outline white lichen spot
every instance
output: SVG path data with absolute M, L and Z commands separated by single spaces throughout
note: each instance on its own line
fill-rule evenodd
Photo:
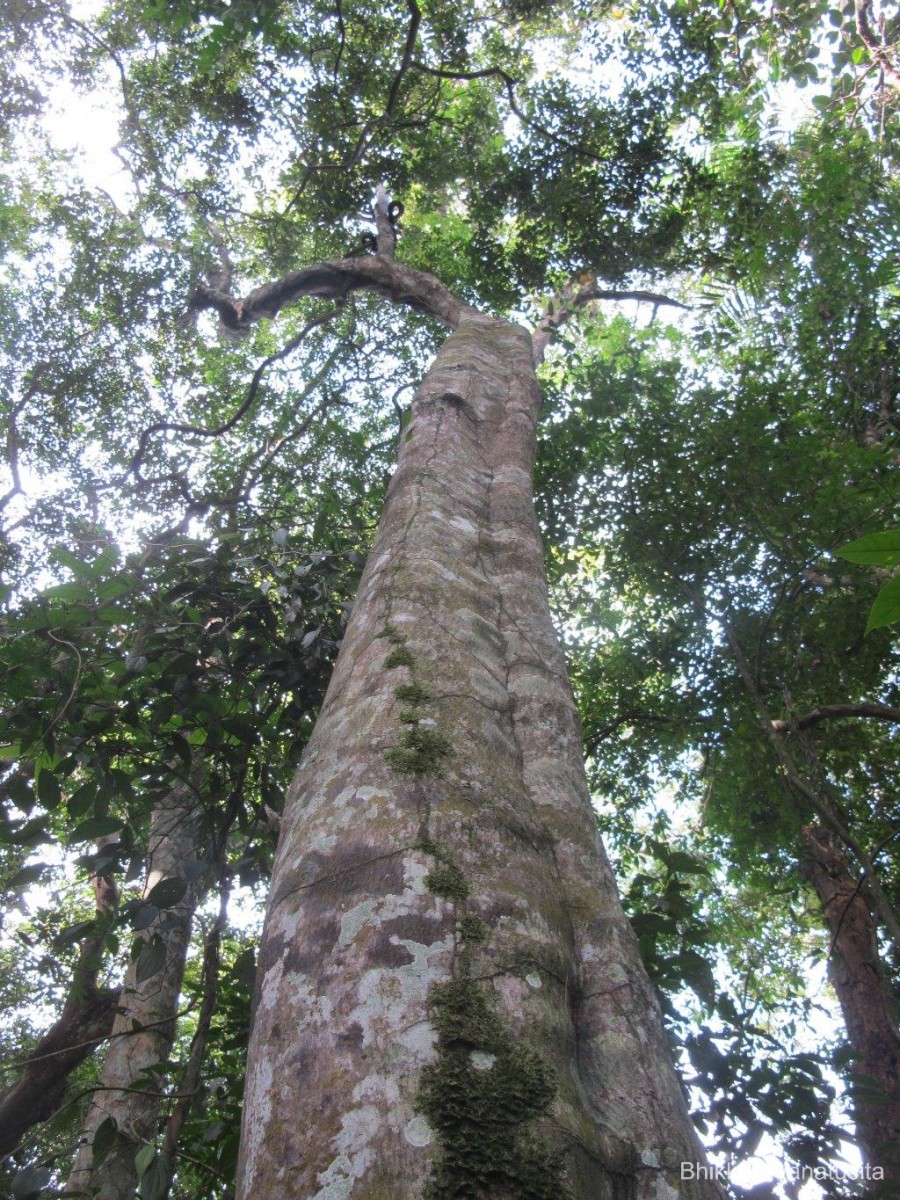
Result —
M 407 939 L 401 939 L 393 934 L 390 939 L 392 945 L 401 945 L 412 955 L 413 961 L 398 968 L 399 973 L 406 976 L 423 977 L 427 975 L 429 970 L 428 958 L 435 952 L 436 945 L 442 948 L 444 943 L 434 944 L 430 946 Z
M 478 1071 L 489 1071 L 496 1061 L 496 1055 L 484 1051 L 474 1050 L 469 1054 L 469 1061 L 473 1068 Z
M 474 522 L 460 515 L 457 515 L 450 519 L 450 525 L 468 534 L 477 534 L 478 528 Z
M 252 1185 L 256 1173 L 262 1138 L 261 1131 L 266 1128 L 271 1117 L 273 1074 L 271 1064 L 264 1060 L 259 1062 L 255 1070 L 248 1073 L 244 1104 L 246 1113 L 252 1118 L 245 1147 L 246 1161 L 245 1176 L 248 1186 Z
M 319 1190 L 311 1200 L 349 1200 L 354 1183 L 351 1160 L 345 1155 L 340 1155 L 329 1164 L 328 1168 L 317 1176 L 317 1182 L 321 1185 Z
M 404 857 L 404 885 L 406 889 L 416 894 L 420 895 L 428 890 L 424 882 L 432 869 L 430 860 L 422 854 L 409 854 Z
M 332 1144 L 340 1151 L 325 1170 L 316 1177 L 321 1188 L 311 1200 L 349 1200 L 356 1182 L 361 1180 L 376 1159 L 370 1144 L 377 1138 L 381 1123 L 379 1109 L 372 1105 L 365 1105 L 345 1113 L 342 1119 L 342 1128 Z
M 365 1104 L 343 1114 L 341 1131 L 334 1140 L 334 1147 L 349 1157 L 353 1171 L 357 1177 L 361 1177 L 375 1159 L 371 1146 L 378 1136 L 382 1123 L 382 1112 L 375 1104 Z
M 341 919 L 341 925 L 338 943 L 338 947 L 345 947 L 353 941 L 365 925 L 372 924 L 372 915 L 378 904 L 378 901 L 369 899 L 362 902 L 344 914 Z
M 643 1165 L 651 1168 L 658 1169 L 661 1167 L 659 1152 L 655 1149 L 643 1149 L 640 1155 L 641 1161 Z
M 433 1034 L 429 1022 L 417 1022 L 411 1027 L 407 1014 L 424 1011 L 432 973 L 429 969 L 429 957 L 450 951 L 454 944 L 452 935 L 430 945 L 398 939 L 395 934 L 391 941 L 406 948 L 413 961 L 395 968 L 377 968 L 364 972 L 356 988 L 357 1001 L 346 1017 L 347 1023 L 357 1023 L 362 1031 L 364 1048 L 388 1040 L 398 1048 L 402 1045 L 411 1050 L 413 1044 L 427 1053 L 433 1045 Z M 398 1025 L 410 1029 L 411 1036 L 408 1040 Z M 387 919 L 388 913 L 381 912 L 381 920 Z M 407 1015 L 406 1022 L 401 1019 L 402 1013 Z
M 431 1059 L 438 1040 L 438 1034 L 432 1023 L 426 1020 L 422 1020 L 400 1031 L 395 1037 L 397 1045 L 403 1048 L 411 1058 L 418 1062 L 424 1062 Z
M 525 980 L 532 989 L 540 989 L 542 986 L 542 982 L 540 976 L 537 972 L 531 972 L 525 976 Z
M 276 1008 L 280 1002 L 280 987 L 282 978 L 284 974 L 284 959 L 275 962 L 264 978 L 259 995 L 258 1006 L 260 1011 Z
M 358 1102 L 365 1099 L 370 1099 L 381 1103 L 383 1107 L 390 1108 L 398 1103 L 400 1092 L 398 1081 L 394 1078 L 382 1073 L 371 1073 L 355 1085 L 351 1093 L 353 1100 Z
M 431 1144 L 433 1137 L 433 1132 L 427 1121 L 422 1116 L 414 1116 L 407 1124 L 404 1130 L 404 1136 L 409 1144 L 416 1147 L 423 1147 Z
M 333 849 L 337 841 L 337 837 L 320 831 L 309 843 L 309 850 L 324 855 L 328 855 Z

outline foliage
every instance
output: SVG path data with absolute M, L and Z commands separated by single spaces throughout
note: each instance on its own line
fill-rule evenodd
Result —
M 864 627 L 880 568 L 896 566 L 897 370 L 900 209 L 894 141 L 897 16 L 848 2 L 482 3 L 407 5 L 116 0 L 98 14 L 8 0 L 0 5 L 0 368 L 7 474 L 0 502 L 0 557 L 5 583 L 0 662 L 3 755 L 0 875 L 8 910 L 2 943 L 5 1067 L 11 1073 L 59 1008 L 84 938 L 103 932 L 105 979 L 121 978 L 135 926 L 175 902 L 171 891 L 138 900 L 151 808 L 176 783 L 192 787 L 206 847 L 196 875 L 203 896 L 173 1060 L 159 1070 L 174 1096 L 208 983 L 200 966 L 214 895 L 265 886 L 285 787 L 313 723 L 394 458 L 408 395 L 442 335 L 423 318 L 359 296 L 334 308 L 310 298 L 233 342 L 190 304 L 200 282 L 242 292 L 304 264 L 361 251 L 376 182 L 405 202 L 399 255 L 485 309 L 525 318 L 551 308 L 573 279 L 683 302 L 677 321 L 596 301 L 561 329 L 542 371 L 547 398 L 536 481 L 554 602 L 566 640 L 599 810 L 647 963 L 656 979 L 701 1128 L 714 1148 L 743 1162 L 770 1136 L 799 1162 L 821 1161 L 849 1134 L 834 1093 L 848 1066 L 835 1037 L 810 1047 L 808 1031 L 821 1001 L 807 987 L 810 962 L 828 954 L 819 911 L 798 869 L 813 802 L 786 779 L 785 756 L 872 859 L 888 902 L 898 904 L 895 723 L 853 716 L 801 726 L 803 716 L 841 706 L 897 708 L 896 583 L 887 580 Z M 233 1172 L 254 943 L 235 920 L 222 932 L 217 999 L 200 1091 L 186 1118 L 172 1196 L 225 1196 Z M 97 184 L 55 147 L 50 112 L 61 80 L 118 111 L 120 177 Z M 74 1102 L 24 1146 L 0 1186 L 22 1190 L 64 1178 L 95 1063 L 70 1082 Z M 119 911 L 98 919 L 86 883 L 107 872 L 124 882 Z M 424 744 L 410 721 L 396 754 L 438 760 L 447 747 Z M 163 1177 L 155 1151 L 141 1160 L 145 1192 Z M 400 680 L 410 717 L 429 697 Z M 897 956 L 883 944 L 886 979 L 896 989 Z
M 839 556 L 850 561 L 872 566 L 895 567 L 900 564 L 900 530 L 886 530 L 867 535 L 848 544 L 836 552 Z M 866 632 L 900 620 L 900 582 L 892 578 L 882 586 L 874 601 L 866 627 Z

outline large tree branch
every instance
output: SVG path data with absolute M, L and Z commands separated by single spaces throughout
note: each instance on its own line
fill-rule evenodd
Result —
M 900 708 L 876 703 L 861 703 L 859 704 L 839 704 L 819 706 L 803 715 L 786 719 L 778 719 L 771 722 L 772 729 L 778 732 L 789 732 L 794 729 L 801 730 L 814 726 L 824 721 L 849 717 L 862 717 L 900 724 Z
M 341 300 L 354 291 L 368 291 L 385 297 L 395 304 L 407 306 L 430 315 L 452 329 L 456 327 L 464 313 L 474 311 L 451 293 L 437 278 L 377 254 L 321 262 L 293 272 L 255 289 L 242 298 L 236 299 L 228 293 L 200 284 L 190 303 L 194 309 L 216 309 L 224 326 L 232 332 L 244 332 L 260 319 L 273 318 L 283 309 L 308 296 Z

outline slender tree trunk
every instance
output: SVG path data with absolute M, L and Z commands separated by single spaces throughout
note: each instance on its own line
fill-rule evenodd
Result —
M 189 884 L 183 900 L 164 910 L 140 935 L 147 945 L 160 938 L 160 969 L 142 979 L 141 957 L 130 964 L 126 973 L 117 1016 L 98 1085 L 89 1108 L 82 1139 L 66 1188 L 67 1192 L 89 1196 L 98 1200 L 132 1200 L 138 1181 L 135 1156 L 143 1146 L 155 1141 L 163 1097 L 154 1070 L 168 1060 L 174 1038 L 179 999 L 195 901 L 189 865 L 196 861 L 197 833 L 194 794 L 185 786 L 179 786 L 151 814 L 145 896 L 163 879 L 183 879 Z M 100 1155 L 94 1153 L 94 1136 L 108 1118 L 115 1124 L 115 1136 Z
M 10 1154 L 28 1129 L 50 1118 L 62 1102 L 71 1072 L 95 1051 L 112 1030 L 119 993 L 117 989 L 103 989 L 96 987 L 102 961 L 105 935 L 103 923 L 118 905 L 118 894 L 114 879 L 100 874 L 93 879 L 98 930 L 84 941 L 62 1011 L 58 1019 L 38 1042 L 19 1079 L 0 1095 L 0 1157 Z
M 841 1007 L 849 1041 L 854 1054 L 854 1073 L 857 1083 L 853 1109 L 857 1133 L 871 1169 L 881 1167 L 885 1180 L 900 1183 L 900 1042 L 895 1005 L 887 987 L 879 960 L 875 920 L 831 832 L 813 823 L 802 829 L 809 855 L 802 865 L 820 900 L 832 942 L 829 973 Z
M 695 1177 L 703 1160 L 669 1056 L 659 1011 L 598 837 L 583 770 L 580 730 L 549 610 L 531 488 L 539 398 L 529 337 L 518 327 L 470 312 L 462 318 L 420 387 L 377 539 L 321 714 L 286 807 L 262 946 L 236 1194 L 243 1200 L 439 1200 L 451 1197 L 597 1200 L 718 1194 L 717 1185 Z

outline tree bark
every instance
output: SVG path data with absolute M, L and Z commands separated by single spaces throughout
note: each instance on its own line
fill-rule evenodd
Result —
M 140 958 L 127 968 L 112 1035 L 97 1088 L 92 1098 L 81 1141 L 66 1188 L 67 1193 L 82 1194 L 96 1200 L 132 1200 L 138 1180 L 135 1156 L 142 1147 L 155 1141 L 163 1097 L 154 1069 L 167 1062 L 174 1039 L 179 1000 L 195 902 L 189 865 L 197 860 L 196 800 L 187 785 L 177 787 L 151 815 L 145 896 L 163 879 L 184 879 L 188 886 L 183 900 L 161 912 L 139 936 L 149 945 L 154 938 L 161 938 L 165 951 L 161 969 L 139 981 Z M 115 1137 L 109 1150 L 97 1161 L 94 1154 L 94 1137 L 107 1118 L 115 1122 Z
M 84 940 L 60 1017 L 38 1042 L 18 1081 L 0 1095 L 0 1157 L 10 1154 L 28 1129 L 50 1118 L 62 1102 L 71 1072 L 96 1050 L 99 1043 L 108 1037 L 112 1029 L 119 989 L 101 989 L 96 986 L 102 960 L 104 937 L 102 922 L 118 905 L 118 894 L 113 877 L 100 875 L 93 878 L 96 906 L 96 917 L 101 929 Z
M 418 391 L 378 535 L 324 705 L 286 806 L 262 944 L 248 1071 L 237 1193 L 239 1200 L 443 1200 L 450 1198 L 580 1200 L 719 1195 L 718 1185 L 695 1177 L 703 1159 L 671 1064 L 659 1010 L 597 833 L 583 769 L 580 730 L 549 610 L 531 489 L 539 399 L 529 335 L 514 325 L 465 310 Z
M 802 863 L 803 874 L 811 881 L 819 898 L 832 941 L 829 974 L 838 997 L 854 1059 L 854 1075 L 858 1076 L 853 1108 L 858 1137 L 870 1168 L 882 1168 L 885 1180 L 900 1182 L 900 1036 L 895 1009 L 879 961 L 875 919 L 830 831 L 812 823 L 802 829 L 809 857 Z

